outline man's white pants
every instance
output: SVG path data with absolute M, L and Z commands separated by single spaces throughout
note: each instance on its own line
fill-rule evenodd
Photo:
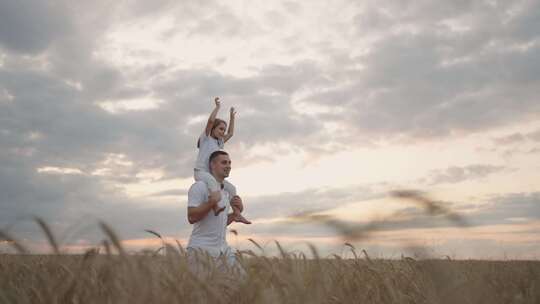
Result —
M 247 273 L 239 262 L 237 257 L 233 251 L 232 248 L 227 246 L 217 257 L 199 248 L 187 247 L 187 255 L 188 267 L 191 272 L 203 279 L 208 277 L 214 267 L 220 272 L 226 274 L 230 274 L 240 279 L 247 277 Z

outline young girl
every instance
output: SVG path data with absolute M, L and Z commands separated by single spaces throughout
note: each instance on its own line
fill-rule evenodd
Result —
M 230 124 L 226 135 L 225 132 L 227 126 L 226 122 L 215 117 L 220 108 L 220 102 L 217 96 L 214 101 L 215 103 L 215 108 L 211 113 L 206 126 L 205 130 L 198 139 L 197 146 L 199 150 L 194 171 L 194 180 L 205 182 L 208 187 L 210 192 L 220 191 L 221 186 L 209 172 L 209 158 L 212 153 L 217 150 L 223 149 L 225 143 L 233 136 L 234 128 L 235 110 L 231 106 L 230 113 Z M 234 221 L 248 224 L 252 223 L 244 218 L 238 208 L 233 207 Z M 225 180 L 223 184 L 224 190 L 228 192 L 231 198 L 236 196 L 236 189 L 232 184 Z M 226 208 L 220 201 L 214 208 L 214 214 L 217 215 Z

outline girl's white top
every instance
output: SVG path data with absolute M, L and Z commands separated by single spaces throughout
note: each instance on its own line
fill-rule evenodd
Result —
M 211 136 L 207 136 L 204 131 L 199 138 L 199 150 L 195 166 L 195 169 L 202 170 L 209 173 L 209 158 L 212 153 L 216 151 L 224 148 L 224 141 L 221 139 L 216 139 Z

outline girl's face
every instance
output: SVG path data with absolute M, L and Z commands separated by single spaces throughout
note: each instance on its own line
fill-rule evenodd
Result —
M 222 122 L 220 124 L 214 128 L 213 127 L 212 134 L 211 134 L 214 138 L 221 139 L 224 137 L 226 128 L 226 124 Z

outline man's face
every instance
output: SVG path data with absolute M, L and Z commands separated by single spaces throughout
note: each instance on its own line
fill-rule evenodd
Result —
M 231 170 L 231 161 L 228 155 L 219 155 L 212 161 L 211 166 L 212 173 L 217 177 L 224 178 L 228 177 Z

